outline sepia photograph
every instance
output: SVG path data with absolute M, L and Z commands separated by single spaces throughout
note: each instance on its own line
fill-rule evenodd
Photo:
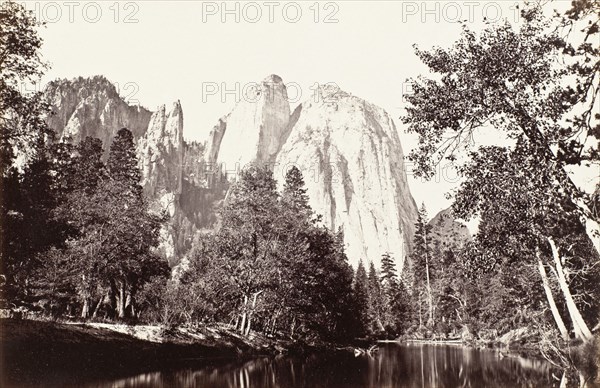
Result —
M 126 0 L 66 1 L 0 0 L 0 387 L 133 388 L 171 387 L 194 388 L 600 388 L 600 0 L 396 0 L 278 1 Z

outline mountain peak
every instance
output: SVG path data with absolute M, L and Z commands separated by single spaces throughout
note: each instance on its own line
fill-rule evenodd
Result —
M 471 241 L 472 238 L 467 226 L 456 220 L 452 211 L 452 208 L 447 208 L 442 210 L 431 219 L 429 223 L 432 227 L 433 234 L 438 236 L 439 240 L 445 245 L 450 246 L 455 245 L 460 247 Z
M 88 136 L 101 139 L 106 153 L 116 132 L 119 128 L 126 127 L 138 138 L 144 134 L 152 113 L 143 107 L 129 105 L 119 94 L 116 86 L 103 76 L 94 76 L 92 77 L 79 77 L 71 79 L 60 79 L 50 82 L 46 87 L 44 93 L 47 100 L 51 105 L 54 114 L 48 118 L 48 124 L 56 133 L 58 138 L 69 138 L 76 143 Z
M 282 83 L 283 81 L 281 77 L 275 74 L 271 74 L 264 78 L 263 83 Z

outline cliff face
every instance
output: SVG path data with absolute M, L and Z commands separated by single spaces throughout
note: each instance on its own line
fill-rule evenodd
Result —
M 214 228 L 217 212 L 230 185 L 239 170 L 250 163 L 274 163 L 276 179 L 282 183 L 285 172 L 294 164 L 303 172 L 311 205 L 316 213 L 322 215 L 326 226 L 344 231 L 347 254 L 353 265 L 361 259 L 379 263 L 382 253 L 389 252 L 394 256 L 400 269 L 410 249 L 418 209 L 409 191 L 403 163 L 403 152 L 394 123 L 384 110 L 348 93 L 333 88 L 321 88 L 317 94 L 291 112 L 284 83 L 280 77 L 271 75 L 260 83 L 253 96 L 247 96 L 209 132 L 205 142 L 186 142 L 183 138 L 183 112 L 178 101 L 168 109 L 163 105 L 154 113 L 142 108 L 130 106 L 119 97 L 115 87 L 103 77 L 52 82 L 46 92 L 57 114 L 48 121 L 61 137 L 76 142 L 88 135 L 102 139 L 106 151 L 117 130 L 125 126 L 134 133 L 145 193 L 156 211 L 166 209 L 171 217 L 161 233 L 160 251 L 174 266 L 190 248 L 195 235 L 204 229 Z
M 136 139 L 140 138 L 146 131 L 152 113 L 143 107 L 129 105 L 119 96 L 115 86 L 103 77 L 98 76 L 91 78 L 78 78 L 70 81 L 64 80 L 53 81 L 46 86 L 45 93 L 53 109 L 54 114 L 48 118 L 48 125 L 55 130 L 59 139 L 69 138 L 74 142 L 78 142 L 88 136 L 98 138 L 102 140 L 107 154 L 111 140 L 119 129 L 126 127 L 133 133 Z
M 321 88 L 317 95 L 300 105 L 291 114 L 284 83 L 280 77 L 273 75 L 263 80 L 256 101 L 248 100 L 239 103 L 230 114 L 220 119 L 209 135 L 207 142 L 206 164 L 219 167 L 230 175 L 250 162 L 261 163 L 274 163 L 276 179 L 281 183 L 286 171 L 294 165 L 303 172 L 312 208 L 323 217 L 324 224 L 333 230 L 343 229 L 347 254 L 353 264 L 357 264 L 359 259 L 371 260 L 378 264 L 383 253 L 389 252 L 395 257 L 400 270 L 410 247 L 417 215 L 417 208 L 409 190 L 403 163 L 403 153 L 394 123 L 384 110 L 350 94 L 331 88 Z
M 347 254 L 353 265 L 360 259 L 371 260 L 378 264 L 383 253 L 390 252 L 395 258 L 400 269 L 403 265 L 403 260 L 409 251 L 417 215 L 417 208 L 409 190 L 403 163 L 403 153 L 394 123 L 384 110 L 348 93 L 333 88 L 321 88 L 316 97 L 304 103 L 296 110 L 292 130 L 276 159 L 277 167 L 284 171 L 293 165 L 297 166 L 304 174 L 311 205 L 316 212 L 322 214 L 324 223 L 333 230 L 343 229 Z
M 252 162 L 265 163 L 274 161 L 278 151 L 285 140 L 285 131 L 290 118 L 290 110 L 286 88 L 281 78 L 275 75 L 271 75 L 263 80 L 255 91 L 241 100 L 230 114 L 220 120 L 210 133 L 207 143 L 207 163 L 217 164 L 230 175 Z
M 142 183 L 148 196 L 153 197 L 161 196 L 165 193 L 181 194 L 182 170 L 184 152 L 183 131 L 183 116 L 180 103 L 176 101 L 168 112 L 163 104 L 152 116 L 146 132 L 137 142 L 137 152 L 143 178 Z
M 176 238 L 178 229 L 172 222 L 179 217 L 180 210 L 179 201 L 182 190 L 182 170 L 184 153 L 183 130 L 183 115 L 180 103 L 176 101 L 168 111 L 165 105 L 160 106 L 157 111 L 153 113 L 146 131 L 138 140 L 136 149 L 142 176 L 142 184 L 145 194 L 150 200 L 151 209 L 157 212 L 166 211 L 170 217 L 171 222 L 161 228 L 159 251 L 169 260 L 174 261 L 177 253 Z
M 108 154 L 112 140 L 119 129 L 124 127 L 133 132 L 136 142 L 136 151 L 142 176 L 141 184 L 154 212 L 166 211 L 171 218 L 161 230 L 158 251 L 174 265 L 185 251 L 185 241 L 190 241 L 198 226 L 194 219 L 188 219 L 188 214 L 182 210 L 181 199 L 185 187 L 189 191 L 190 184 L 184 183 L 184 161 L 187 147 L 183 139 L 183 115 L 180 103 L 176 102 L 168 109 L 163 104 L 153 113 L 143 108 L 128 105 L 118 94 L 114 85 L 104 78 L 98 76 L 94 78 L 53 81 L 47 87 L 45 92 L 55 114 L 48 119 L 48 123 L 56 132 L 59 139 L 78 142 L 87 136 L 102 139 L 105 154 Z

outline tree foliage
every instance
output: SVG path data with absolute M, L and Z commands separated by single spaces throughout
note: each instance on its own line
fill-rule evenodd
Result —
M 549 314 L 536 264 L 538 259 L 556 275 L 551 285 L 560 302 L 561 315 L 577 320 L 573 310 L 581 309 L 589 320 L 595 313 L 584 311 L 597 309 L 589 297 L 597 292 L 594 281 L 587 283 L 582 278 L 593 279 L 598 256 L 598 226 L 593 209 L 594 197 L 577 187 L 569 176 L 567 166 L 573 164 L 592 165 L 598 162 L 598 116 L 592 113 L 597 108 L 599 48 L 591 42 L 598 33 L 598 7 L 593 1 L 575 1 L 568 13 L 547 19 L 540 4 L 526 6 L 522 13 L 522 23 L 517 27 L 507 22 L 489 26 L 478 35 L 465 26 L 460 37 L 450 49 L 437 48 L 427 51 L 416 49 L 417 55 L 434 74 L 431 78 L 420 77 L 413 82 L 414 95 L 408 96 L 409 106 L 403 120 L 408 126 L 408 131 L 419 135 L 419 145 L 408 157 L 417 164 L 416 174 L 430 178 L 437 162 L 445 158 L 454 162 L 461 151 L 470 150 L 466 164 L 458 169 L 464 182 L 455 194 L 454 212 L 461 218 L 479 217 L 481 222 L 475 242 L 451 257 L 435 252 L 435 257 L 449 258 L 451 265 L 433 268 L 435 288 L 444 283 L 449 295 L 456 300 L 456 317 L 465 323 L 477 316 L 487 325 L 498 323 L 497 329 L 505 330 L 527 322 L 538 321 L 545 310 Z M 475 148 L 475 138 L 493 132 L 504 134 L 508 145 Z M 549 242 L 558 244 L 567 272 L 567 282 L 559 283 L 561 269 L 552 264 L 554 256 Z M 453 276 L 466 280 L 463 285 L 437 281 Z M 566 309 L 572 290 L 577 303 Z M 506 320 L 497 320 L 502 311 L 510 311 Z M 480 302 L 473 298 L 472 293 L 481 295 Z
M 208 319 L 232 322 L 242 333 L 247 334 L 253 329 L 260 329 L 268 333 L 283 331 L 292 336 L 329 338 L 352 334 L 358 326 L 351 310 L 354 306 L 352 296 L 352 274 L 343 250 L 343 236 L 332 233 L 318 224 L 319 217 L 314 215 L 308 203 L 302 175 L 298 169 L 293 168 L 287 173 L 282 193 L 277 193 L 277 186 L 270 170 L 265 167 L 254 166 L 243 171 L 238 182 L 233 186 L 219 215 L 221 227 L 215 232 L 207 235 L 197 242 L 191 267 L 184 277 L 184 281 L 198 292 L 197 296 L 210 307 L 207 311 Z
M 27 150 L 35 154 L 35 148 L 42 146 L 47 138 L 52 136 L 52 132 L 48 127 L 44 120 L 49 111 L 49 105 L 45 102 L 41 91 L 31 92 L 25 92 L 26 86 L 37 83 L 47 67 L 40 57 L 40 50 L 42 41 L 38 34 L 38 30 L 43 24 L 36 20 L 32 11 L 27 11 L 23 5 L 7 0 L 0 5 L 0 66 L 1 70 L 0 75 L 0 114 L 0 173 L 5 176 L 14 160 L 16 150 L 23 152 Z

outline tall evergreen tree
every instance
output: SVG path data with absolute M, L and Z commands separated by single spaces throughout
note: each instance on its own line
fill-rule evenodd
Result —
M 398 281 L 398 279 L 395 262 L 391 255 L 387 252 L 382 255 L 381 264 L 382 279 L 384 283 L 390 285 Z
M 382 292 L 384 296 L 383 313 L 383 323 L 385 328 L 389 335 L 396 336 L 400 334 L 406 327 L 410 321 L 410 310 L 409 297 L 405 285 L 399 278 L 396 272 L 396 266 L 394 258 L 387 252 L 382 255 L 382 269 L 381 274 Z
M 261 329 L 269 333 L 279 330 L 293 337 L 303 336 L 327 338 L 351 337 L 356 334 L 356 322 L 350 268 L 343 250 L 343 237 L 317 224 L 308 203 L 299 169 L 288 174 L 281 197 L 276 190 L 276 183 L 269 169 L 255 166 L 243 171 L 239 180 L 233 187 L 220 214 L 221 226 L 217 232 L 207 237 L 192 266 L 199 271 L 192 276 L 192 282 L 205 284 L 204 291 L 215 307 L 213 319 L 232 321 L 240 332 L 247 336 L 252 329 Z
M 382 290 L 381 281 L 377 273 L 374 263 L 371 261 L 369 265 L 368 279 L 369 289 L 370 320 L 373 326 L 373 331 L 384 331 L 383 321 L 385 298 Z
M 107 165 L 108 178 L 104 180 L 97 192 L 104 197 L 105 216 L 111 219 L 111 228 L 104 243 L 106 248 L 102 270 L 102 276 L 109 279 L 111 304 L 115 306 L 116 313 L 120 319 L 135 315 L 135 294 L 141 285 L 152 276 L 164 274 L 168 268 L 165 260 L 158 257 L 151 250 L 158 245 L 160 226 L 166 215 L 150 214 L 147 202 L 143 196 L 141 184 L 141 177 L 132 134 L 128 129 L 122 128 L 117 133 L 111 145 Z
M 141 171 L 139 170 L 133 135 L 128 129 L 122 128 L 117 133 L 111 144 L 107 165 L 108 174 L 110 178 L 120 191 L 123 198 L 134 202 L 138 202 L 142 200 Z M 90 144 L 90 148 L 95 146 Z
M 159 230 L 163 217 L 150 213 L 139 183 L 140 173 L 138 169 L 132 134 L 126 129 L 121 129 L 115 138 L 109 156 L 110 169 L 106 168 L 101 159 L 103 153 L 100 140 L 86 138 L 74 148 L 72 154 L 66 146 L 56 154 L 66 160 L 57 161 L 62 173 L 55 175 L 62 197 L 54 217 L 71 228 L 64 247 L 44 257 L 46 261 L 43 266 L 54 279 L 38 278 L 38 285 L 42 290 L 69 281 L 77 291 L 81 304 L 81 317 L 90 318 L 102 307 L 107 306 L 108 313 L 119 318 L 136 317 L 135 304 L 135 295 L 140 287 L 153 276 L 165 276 L 168 272 L 168 266 L 165 260 L 158 258 L 152 251 L 158 245 Z M 64 279 L 58 279 L 62 269 Z
M 432 248 L 431 249 L 432 239 L 431 233 L 432 227 L 428 221 L 426 208 L 424 202 L 419 210 L 417 221 L 415 224 L 415 233 L 413 243 L 413 250 L 411 257 L 415 274 L 415 285 L 414 289 L 418 292 L 419 300 L 419 321 L 422 326 L 421 300 L 422 301 L 421 295 L 425 295 L 428 308 L 427 321 L 427 325 L 430 326 L 434 324 L 434 312 L 432 288 Z
M 241 333 L 248 334 L 251 329 L 252 320 L 266 292 L 275 286 L 277 270 L 276 259 L 279 242 L 277 237 L 282 231 L 282 224 L 278 221 L 280 214 L 279 196 L 276 190 L 276 182 L 273 177 L 272 171 L 267 168 L 253 166 L 242 171 L 239 181 L 234 185 L 220 214 L 221 226 L 211 243 L 211 255 L 213 255 L 213 268 L 225 278 L 232 279 L 227 285 L 241 302 L 238 319 L 238 327 Z
M 16 303 L 21 303 L 30 297 L 31 290 L 29 288 L 33 273 L 39 265 L 39 255 L 53 246 L 61 245 L 63 241 L 63 232 L 66 226 L 54 218 L 53 214 L 58 202 L 53 182 L 52 165 L 46 149 L 42 148 L 37 151 L 21 174 L 15 169 L 11 169 L 9 175 L 3 177 L 3 196 L 1 201 L 2 217 L 0 224 L 2 274 L 5 278 L 5 285 L 4 296 Z
M 370 326 L 369 305 L 369 280 L 362 260 L 360 260 L 356 272 L 353 287 L 354 296 L 356 313 L 359 318 L 361 325 L 360 324 L 362 335 L 367 334 Z
M 282 196 L 283 202 L 293 210 L 297 212 L 306 212 L 310 210 L 310 207 L 308 201 L 307 189 L 305 187 L 305 183 L 301 172 L 295 165 L 286 173 Z

